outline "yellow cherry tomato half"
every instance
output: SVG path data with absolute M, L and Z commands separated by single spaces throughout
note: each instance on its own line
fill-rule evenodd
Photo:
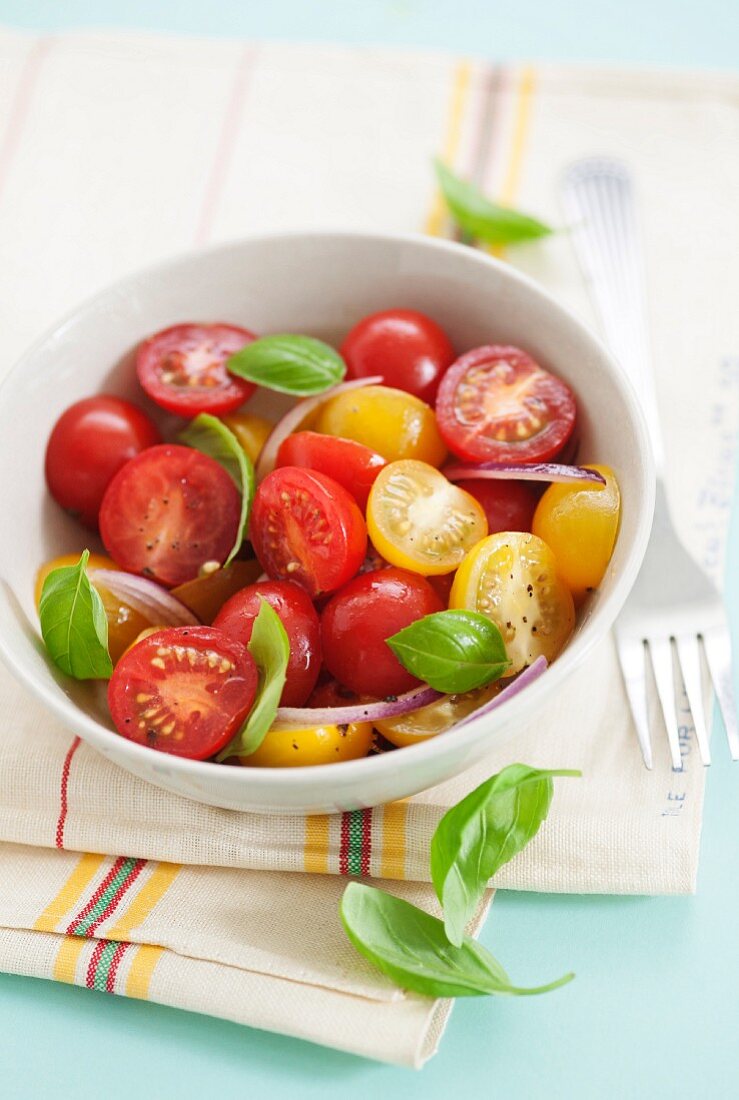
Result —
M 541 497 L 533 516 L 532 531 L 548 544 L 556 557 L 559 573 L 578 603 L 601 582 L 613 552 L 617 534 L 620 514 L 620 495 L 618 483 L 612 470 L 608 466 L 592 465 L 587 467 L 599 473 L 607 480 L 605 486 L 594 483 L 572 484 L 552 484 Z
M 137 638 L 141 631 L 152 625 L 146 617 L 132 608 L 97 582 L 96 587 L 102 601 L 108 623 L 108 646 L 111 658 L 114 664 L 118 661 L 124 652 Z M 77 552 L 60 556 L 44 564 L 37 572 L 35 584 L 35 601 L 38 608 L 45 579 L 53 569 L 76 565 L 80 557 Z M 109 558 L 103 555 L 92 553 L 89 558 L 87 571 L 99 569 L 118 571 L 119 567 Z
M 211 624 L 224 603 L 239 590 L 255 582 L 262 573 L 262 566 L 255 559 L 247 561 L 234 561 L 229 565 L 205 574 L 172 589 L 172 594 L 194 613 L 203 624 Z
M 450 482 L 434 466 L 415 460 L 402 460 L 391 463 L 380 472 L 373 485 L 367 506 L 367 523 L 370 540 L 381 557 L 396 566 L 425 575 L 439 575 L 453 572 L 471 548 L 487 535 L 487 521 L 483 508 L 471 495 Z
M 434 411 L 427 404 L 411 394 L 385 386 L 372 385 L 342 393 L 326 401 L 322 407 L 314 429 L 321 433 L 355 440 L 378 453 L 389 462 L 404 459 L 416 459 L 438 467 L 444 461 L 447 452 L 438 430 Z
M 405 747 L 422 742 L 443 733 L 489 701 L 501 690 L 502 685 L 497 682 L 464 694 L 447 695 L 424 707 L 406 714 L 374 722 L 375 728 L 390 742 L 397 747 Z
M 263 447 L 274 426 L 270 421 L 250 413 L 231 413 L 220 418 L 233 433 L 252 463 L 256 463 Z
M 356 723 L 344 726 L 328 725 L 299 729 L 274 727 L 268 732 L 259 748 L 251 755 L 238 757 L 243 766 L 265 767 L 295 767 L 325 764 L 365 757 L 372 747 L 373 729 L 371 723 Z
M 542 655 L 550 662 L 556 658 L 571 634 L 575 623 L 575 609 L 570 591 L 559 575 L 555 556 L 545 542 L 535 535 L 518 532 L 502 532 L 488 536 L 471 551 L 457 571 L 450 596 L 450 607 L 475 610 L 486 615 L 499 627 L 512 665 L 504 675 L 513 676 Z

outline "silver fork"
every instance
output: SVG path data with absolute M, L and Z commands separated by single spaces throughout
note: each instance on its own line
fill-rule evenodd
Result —
M 652 768 L 652 752 L 647 703 L 647 659 L 651 662 L 674 769 L 682 767 L 675 696 L 675 672 L 681 674 L 692 716 L 701 760 L 710 765 L 709 735 L 704 704 L 701 650 L 704 654 L 724 721 L 732 759 L 739 760 L 739 735 L 733 689 L 730 633 L 723 602 L 715 586 L 682 545 L 672 524 L 663 479 L 664 457 L 649 350 L 643 261 L 632 180 L 625 165 L 609 158 L 595 157 L 575 162 L 565 172 L 562 184 L 563 205 L 578 256 L 589 284 L 608 345 L 630 379 L 642 403 L 650 433 L 657 470 L 657 487 L 654 523 L 643 566 L 615 626 L 616 647 L 645 766 Z

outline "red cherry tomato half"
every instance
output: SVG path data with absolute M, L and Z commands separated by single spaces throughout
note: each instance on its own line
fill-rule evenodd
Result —
M 359 695 L 369 695 L 381 698 L 406 692 L 420 683 L 400 663 L 386 644 L 386 639 L 423 616 L 444 609 L 444 604 L 426 579 L 404 570 L 393 567 L 358 576 L 332 597 L 322 612 L 321 621 L 324 661 L 326 668 L 342 685 Z
M 487 517 L 489 534 L 506 531 L 530 532 L 534 512 L 540 495 L 532 483 L 517 481 L 470 479 L 457 482 L 458 486 L 474 497 L 481 504 Z
M 248 400 L 256 388 L 253 384 L 230 374 L 226 367 L 227 359 L 256 338 L 249 330 L 226 324 L 181 324 L 163 330 L 146 339 L 137 349 L 136 368 L 140 383 L 150 398 L 163 408 L 182 417 L 191 418 L 203 412 L 218 415 L 231 412 Z
M 287 466 L 306 467 L 330 476 L 351 493 L 361 508 L 365 509 L 371 488 L 379 472 L 386 464 L 385 458 L 368 448 L 352 440 L 329 436 L 309 431 L 301 431 L 288 436 L 280 446 L 276 463 L 277 467 Z
M 576 417 L 576 405 L 573 393 L 563 381 L 542 368 L 526 353 L 515 347 L 487 346 L 474 349 L 461 357 L 446 373 L 439 388 L 436 409 L 440 433 L 450 450 L 467 461 L 534 462 L 548 460 L 561 449 L 573 431 Z
M 113 723 L 122 736 L 160 751 L 197 760 L 207 759 L 225 747 L 245 720 L 254 702 L 258 683 L 256 663 L 244 646 L 222 632 L 211 627 L 178 627 L 155 632 L 128 650 L 115 667 L 108 689 L 108 702 Z
M 87 527 L 96 528 L 101 501 L 111 479 L 124 464 L 143 450 L 160 442 L 160 437 L 156 427 L 141 410 L 129 402 L 117 397 L 102 395 L 81 400 L 68 408 L 54 425 L 47 446 L 45 460 L 46 481 L 52 496 L 63 508 L 79 518 Z
M 364 318 L 347 335 L 340 351 L 347 364 L 349 377 L 356 378 L 380 375 L 388 386 L 408 392 L 429 403 L 434 401 L 441 377 L 454 359 L 454 351 L 448 337 L 438 324 L 422 313 L 413 310 L 397 309 L 373 314 Z
M 250 585 L 233 595 L 223 606 L 214 621 L 214 625 L 246 646 L 250 640 L 254 623 L 264 600 L 272 607 L 279 617 L 288 635 L 290 650 L 286 681 L 281 698 L 281 706 L 303 707 L 315 686 L 321 667 L 321 646 L 319 618 L 307 593 L 298 585 L 289 581 L 265 581 Z
M 250 538 L 255 552 L 265 571 L 271 578 L 292 580 L 299 584 L 314 598 L 323 593 L 335 591 L 355 575 L 364 560 L 367 542 L 366 525 L 354 498 L 332 478 L 314 471 L 295 467 L 283 467 L 273 471 L 260 484 L 255 495 L 250 520 Z
M 240 496 L 231 478 L 214 459 L 185 446 L 163 444 L 146 450 L 126 464 L 113 478 L 104 496 L 100 512 L 100 532 L 105 548 L 122 569 L 149 577 L 172 588 L 194 579 L 206 562 L 224 562 L 236 539 L 241 511 Z

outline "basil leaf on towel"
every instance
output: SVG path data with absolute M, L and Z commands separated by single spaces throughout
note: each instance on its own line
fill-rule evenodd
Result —
M 431 840 L 431 873 L 435 891 L 443 907 L 446 935 L 453 945 L 463 944 L 465 927 L 474 914 L 492 875 L 524 848 L 537 833 L 549 810 L 553 794 L 553 776 L 580 776 L 577 770 L 539 770 L 520 763 L 507 767 L 480 785 L 443 816 Z
M 240 549 L 244 539 L 255 488 L 255 476 L 253 464 L 239 443 L 234 433 L 221 420 L 207 413 L 201 413 L 193 419 L 180 434 L 180 439 L 186 444 L 209 456 L 219 463 L 231 477 L 240 493 L 242 502 L 240 519 L 236 540 L 223 566 L 229 565 Z
M 435 163 L 437 179 L 447 206 L 460 228 L 474 240 L 494 245 L 504 245 L 534 240 L 553 234 L 552 228 L 539 220 L 510 208 L 493 203 L 474 185 L 459 178 L 438 159 Z
M 255 661 L 259 674 L 259 685 L 255 701 L 243 727 L 217 757 L 218 762 L 235 755 L 247 756 L 257 750 L 273 723 L 285 682 L 290 652 L 288 636 L 279 617 L 267 601 L 262 599 L 259 612 L 254 622 L 251 637 L 247 647 Z
M 42 636 L 50 657 L 63 672 L 77 679 L 108 679 L 112 673 L 113 667 L 108 648 L 108 625 L 104 607 L 100 596 L 85 573 L 90 554 L 86 548 L 76 565 L 60 567 L 51 571 L 44 581 L 39 607 L 39 614 Z
M 347 936 L 358 951 L 401 987 L 431 997 L 476 996 L 490 994 L 525 995 L 546 992 L 568 982 L 574 975 L 568 974 L 556 981 L 537 988 L 525 989 L 513 986 L 504 970 L 487 949 L 467 935 L 459 946 L 449 944 L 441 921 L 406 901 L 367 885 L 353 882 L 346 887 L 340 903 L 340 914 Z
M 262 337 L 247 345 L 230 357 L 226 366 L 233 374 L 269 389 L 296 396 L 307 396 L 322 393 L 342 380 L 346 372 L 346 364 L 337 351 L 321 340 L 301 335 L 280 334 Z
M 452 694 L 468 692 L 498 679 L 510 665 L 501 633 L 497 625 L 481 613 L 462 609 L 451 609 L 430 614 L 411 624 L 387 639 L 387 643 L 402 665 L 415 676 L 439 691 Z

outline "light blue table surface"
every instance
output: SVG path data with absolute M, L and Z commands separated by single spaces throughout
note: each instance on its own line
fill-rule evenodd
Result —
M 714 764 L 709 775 L 698 895 L 690 898 L 634 898 L 499 894 L 482 938 L 523 985 L 574 968 L 578 980 L 549 998 L 458 1002 L 439 1055 L 420 1074 L 386 1067 L 296 1041 L 153 1005 L 100 995 L 51 983 L 0 975 L 0 1097 L 4 1100 L 101 1096 L 107 1100 L 233 1096 L 281 1098 L 359 1096 L 412 1097 L 472 1096 L 522 1098 L 538 1096 L 618 1100 L 694 1096 L 714 1100 L 739 1096 L 739 765 L 730 768 L 722 733 L 714 736 Z M 43 30 L 100 25 L 222 35 L 432 46 L 505 58 L 580 60 L 736 68 L 739 61 L 739 4 L 734 0 L 574 0 L 561 5 L 551 0 L 141 0 L 0 0 L 0 23 Z M 739 644 L 739 570 L 728 581 L 737 648 Z M 739 558 L 739 510 L 735 509 L 729 561 Z

